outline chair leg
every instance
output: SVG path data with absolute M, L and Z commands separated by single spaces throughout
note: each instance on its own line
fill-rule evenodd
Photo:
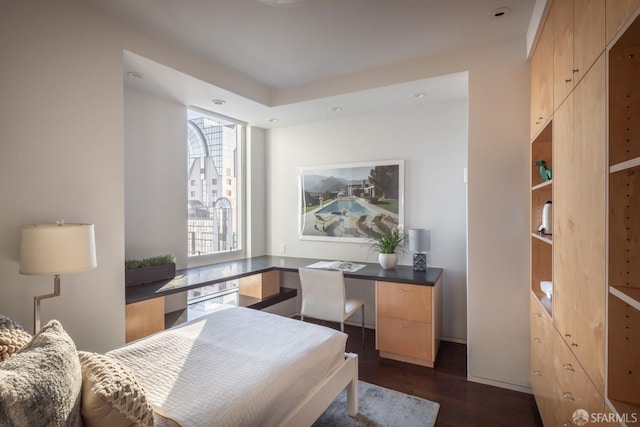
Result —
M 361 307 L 362 315 L 362 338 L 363 346 L 364 348 L 365 336 L 365 308 L 364 303 Z
M 299 320 L 304 321 L 304 317 L 301 313 L 300 318 L 301 319 Z
M 341 332 L 344 332 L 344 322 L 341 322 L 340 325 Z

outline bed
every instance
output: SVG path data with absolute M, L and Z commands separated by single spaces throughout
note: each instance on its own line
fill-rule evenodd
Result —
M 357 355 L 345 354 L 346 334 L 328 328 L 246 308 L 222 306 L 213 313 L 132 343 L 107 353 L 130 369 L 145 389 L 160 424 L 170 425 L 172 421 L 183 426 L 310 426 L 343 389 L 347 388 L 347 412 L 352 416 L 357 415 Z
M 13 321 L 0 315 L 0 426 L 40 425 L 46 419 L 48 425 L 98 427 L 131 426 L 159 427 L 192 426 L 287 426 L 292 427 L 311 426 L 343 389 L 347 390 L 346 414 L 357 415 L 357 355 L 345 353 L 346 335 L 336 330 L 247 308 L 222 306 L 213 313 L 131 343 L 104 354 L 80 351 L 58 320 L 51 320 L 33 337 Z

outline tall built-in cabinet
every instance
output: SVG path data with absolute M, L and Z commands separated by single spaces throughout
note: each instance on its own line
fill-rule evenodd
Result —
M 640 22 L 635 33 L 635 45 L 629 41 L 617 55 L 626 68 L 618 74 L 628 76 L 625 87 L 613 89 L 614 71 L 611 66 L 614 48 L 606 49 L 637 13 L 640 0 L 554 0 L 541 26 L 538 40 L 531 57 L 531 241 L 531 385 L 545 426 L 581 425 L 579 408 L 587 411 L 589 425 L 611 425 L 612 420 L 632 421 L 629 410 L 640 414 L 640 183 L 637 176 L 640 172 Z M 538 232 L 546 202 L 553 202 L 552 234 Z M 552 170 L 552 179 L 544 181 L 535 163 L 543 159 Z M 548 298 L 541 289 L 541 282 L 553 282 L 552 298 Z M 552 76 L 552 92 L 538 85 L 547 81 Z M 540 111 L 551 111 L 542 121 Z M 625 35 L 616 45 L 633 37 Z M 615 76 L 615 82 L 626 80 Z

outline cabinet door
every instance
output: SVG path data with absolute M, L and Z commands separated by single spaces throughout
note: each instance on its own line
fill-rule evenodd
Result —
M 601 0 L 576 0 L 574 3 L 574 53 L 573 68 L 574 76 L 573 78 L 575 86 L 585 76 L 591 66 L 605 49 L 605 3 Z
M 573 18 L 574 4 L 573 0 L 556 0 L 553 4 L 554 11 L 553 16 L 553 65 L 554 81 L 553 96 L 554 111 L 565 100 L 574 87 L 573 64 L 573 55 L 574 37 Z
M 530 129 L 532 138 L 542 129 L 542 125 L 547 122 L 553 111 L 553 8 L 547 18 L 531 60 L 531 124 Z
M 577 283 L 575 268 L 570 264 L 577 256 L 576 252 L 580 250 L 573 242 L 573 237 L 576 231 L 573 227 L 572 213 L 578 201 L 574 196 L 575 189 L 580 186 L 580 181 L 574 178 L 574 153 L 573 144 L 574 136 L 573 131 L 574 99 L 572 93 L 555 113 L 553 123 L 554 142 L 553 147 L 554 168 L 553 239 L 553 281 L 554 285 L 553 294 L 553 321 L 560 334 L 569 339 L 575 332 L 575 314 L 579 308 L 576 301 Z
M 567 346 L 559 338 L 554 344 L 554 365 L 556 381 L 556 394 L 554 397 L 555 405 L 558 410 L 558 425 L 573 425 L 571 421 L 576 410 L 581 409 L 587 410 L 588 414 L 597 413 L 601 414 L 604 410 L 604 399 L 591 382 L 589 377 Z M 602 424 L 589 422 L 589 425 L 600 425 Z
M 633 14 L 640 5 L 640 0 L 606 0 L 606 13 L 605 11 L 606 19 L 606 43 L 608 44 Z
M 164 311 L 164 297 L 160 297 L 125 305 L 125 341 L 130 342 L 144 337 L 160 331 L 164 330 L 165 326 Z
M 535 296 L 531 294 L 530 306 L 531 314 L 530 321 L 531 333 L 530 372 L 531 384 L 540 415 L 543 421 L 544 425 L 555 425 L 554 418 L 554 409 L 552 399 L 554 391 L 554 368 L 552 335 L 556 334 L 550 320 L 546 314 L 545 310 L 540 304 Z
M 432 288 L 428 286 L 411 285 L 398 283 L 382 282 L 377 282 L 377 310 L 379 315 L 394 318 L 421 322 L 432 323 Z
M 606 180 L 608 168 L 606 162 L 606 110 L 605 95 L 606 79 L 605 54 L 601 56 L 574 91 L 574 162 L 569 166 L 573 172 L 573 178 L 578 186 L 574 191 L 570 215 L 566 220 L 575 232 L 570 234 L 575 250 L 575 257 L 567 267 L 574 270 L 576 298 L 578 309 L 573 314 L 577 319 L 575 334 L 577 345 L 573 350 L 598 390 L 604 394 L 604 354 L 606 290 L 606 200 Z
M 382 358 L 387 353 L 404 356 L 410 359 L 417 359 L 425 361 L 424 365 L 433 366 L 431 324 L 429 323 L 411 321 L 383 316 L 379 316 L 377 324 L 378 345 Z

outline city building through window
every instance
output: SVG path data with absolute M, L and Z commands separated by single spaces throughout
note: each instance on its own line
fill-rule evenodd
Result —
M 187 179 L 188 189 L 188 256 L 199 256 L 240 249 L 241 221 L 240 207 L 241 193 L 241 151 L 244 129 L 244 125 L 198 110 L 188 109 L 188 175 Z M 225 195 L 218 199 L 217 195 Z

